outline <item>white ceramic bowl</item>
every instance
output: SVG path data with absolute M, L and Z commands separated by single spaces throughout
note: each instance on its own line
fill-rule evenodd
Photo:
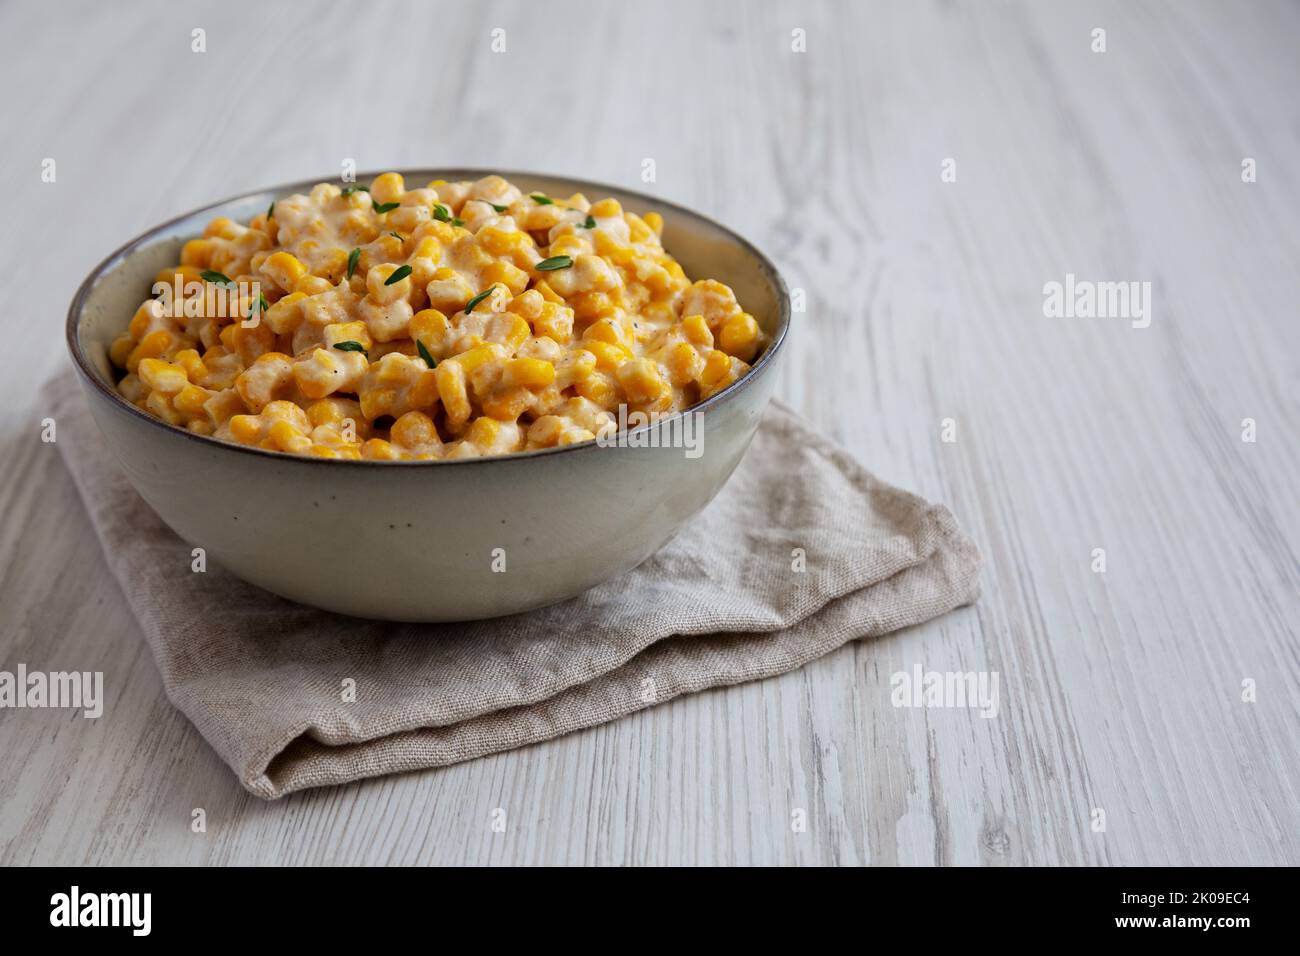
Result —
M 246 222 L 277 198 L 309 190 L 315 179 L 232 198 L 176 218 L 127 243 L 92 271 L 73 298 L 67 321 L 68 344 L 95 419 L 136 490 L 178 535 L 248 582 L 290 599 L 348 615 L 404 621 L 470 620 L 525 611 L 573 596 L 646 560 L 712 499 L 742 458 L 770 397 L 791 314 L 787 289 L 772 264 L 753 246 L 726 228 L 682 207 L 617 187 L 554 176 L 501 172 L 526 192 L 616 198 L 629 211 L 664 215 L 663 243 L 692 278 L 715 278 L 727 284 L 772 340 L 747 376 L 693 409 L 703 423 L 703 453 L 692 459 L 681 448 L 605 447 L 592 443 L 491 458 L 427 462 L 324 461 L 225 443 L 172 427 L 134 407 L 115 391 L 108 346 L 124 329 L 159 271 L 179 260 L 179 248 L 217 214 Z M 400 170 L 408 181 L 476 179 L 493 171 L 470 169 Z M 493 571 L 494 557 L 504 554 L 505 572 Z M 664 420 L 635 432 L 667 429 Z

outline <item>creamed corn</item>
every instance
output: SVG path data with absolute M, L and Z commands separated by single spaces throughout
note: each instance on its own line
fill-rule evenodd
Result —
M 744 376 L 767 342 L 729 287 L 709 278 L 692 282 L 661 244 L 662 217 L 625 212 L 617 201 L 526 194 L 499 176 L 408 189 L 400 174 L 384 173 L 367 187 L 324 185 L 279 200 L 245 226 L 220 217 L 182 247 L 179 264 L 160 273 L 154 297 L 143 303 L 109 353 L 124 373 L 117 390 L 135 405 L 178 427 L 232 442 L 292 454 L 368 460 L 422 460 L 490 456 L 587 441 L 614 429 L 618 407 L 652 416 L 685 410 Z

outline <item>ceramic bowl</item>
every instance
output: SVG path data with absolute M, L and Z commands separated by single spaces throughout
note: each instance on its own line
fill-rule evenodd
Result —
M 368 618 L 422 622 L 476 619 L 521 612 L 568 598 L 641 564 L 714 497 L 742 458 L 770 398 L 790 319 L 788 290 L 770 261 L 736 233 L 688 209 L 614 186 L 547 175 L 502 172 L 525 192 L 614 198 L 637 214 L 657 210 L 664 218 L 663 242 L 692 278 L 713 277 L 729 285 L 772 340 L 748 375 L 694 408 L 704 438 L 698 457 L 679 447 L 631 447 L 668 443 L 672 419 L 629 431 L 628 442 L 612 447 L 592 442 L 501 457 L 428 462 L 325 461 L 230 444 L 172 427 L 131 405 L 116 392 L 108 348 L 148 294 L 155 273 L 179 260 L 179 247 L 219 214 L 246 222 L 277 198 L 309 190 L 315 179 L 239 196 L 183 215 L 130 241 L 92 271 L 71 301 L 66 338 L 94 417 L 134 488 L 180 537 L 244 580 L 284 597 L 331 611 Z M 470 169 L 400 170 L 408 182 L 475 179 L 494 171 Z

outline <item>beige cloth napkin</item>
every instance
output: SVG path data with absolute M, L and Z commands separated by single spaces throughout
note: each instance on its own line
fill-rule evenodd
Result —
M 192 721 L 252 793 L 268 799 L 311 787 L 453 763 L 550 739 L 617 718 L 676 696 L 788 672 L 847 643 L 919 623 L 976 599 L 980 556 L 946 509 L 878 480 L 779 402 L 770 408 L 745 458 L 718 497 L 663 550 L 635 570 L 559 605 L 517 616 L 464 624 L 410 625 L 360 621 L 304 607 L 262 591 L 211 565 L 201 574 L 190 571 L 188 548 L 141 500 L 118 469 L 70 373 L 47 386 L 58 429 L 57 444 L 81 494 L 107 557 L 151 648 L 169 697 Z M 344 679 L 355 680 L 356 702 L 342 702 Z M 807 570 L 795 571 L 794 549 L 802 549 Z

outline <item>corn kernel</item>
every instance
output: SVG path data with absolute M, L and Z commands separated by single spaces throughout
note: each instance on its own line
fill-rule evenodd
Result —
M 760 334 L 757 323 L 753 316 L 747 313 L 741 312 L 726 320 L 720 331 L 719 340 L 719 348 L 728 354 L 733 355 L 747 362 L 751 360 L 757 352 Z
M 552 384 L 556 377 L 555 367 L 551 362 L 529 358 L 515 358 L 505 363 L 502 379 L 502 383 L 507 386 L 543 387 Z

